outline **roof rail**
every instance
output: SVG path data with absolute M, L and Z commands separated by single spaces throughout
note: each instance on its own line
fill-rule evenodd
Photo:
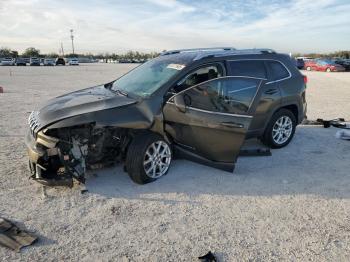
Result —
M 275 54 L 276 52 L 275 50 L 271 49 L 267 49 L 261 48 L 263 49 L 241 49 L 233 50 L 229 52 L 217 52 L 209 54 L 205 54 L 205 53 L 197 55 L 194 60 L 198 60 L 209 57 L 219 57 L 231 55 L 235 55 L 254 54 Z
M 187 49 L 183 49 L 173 50 L 165 51 L 160 54 L 161 56 L 166 55 L 174 54 L 178 53 L 191 52 L 198 52 L 215 51 L 232 51 L 236 50 L 235 48 L 231 47 L 217 47 L 213 48 L 199 48 Z

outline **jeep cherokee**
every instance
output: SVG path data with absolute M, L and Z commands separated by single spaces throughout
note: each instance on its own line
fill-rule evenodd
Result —
M 137 67 L 113 82 L 77 91 L 52 99 L 38 111 L 33 111 L 29 117 L 30 129 L 26 136 L 26 143 L 29 154 L 29 164 L 33 179 L 45 185 L 72 185 L 72 177 L 84 183 L 85 170 L 121 162 L 133 181 L 142 185 L 155 180 L 166 174 L 174 156 L 180 157 L 232 172 L 242 144 L 246 138 L 257 137 L 265 144 L 273 148 L 280 148 L 285 146 L 292 140 L 296 126 L 305 118 L 306 106 L 305 95 L 306 77 L 301 74 L 289 56 L 267 49 L 237 50 L 233 48 L 210 48 L 206 49 L 192 49 L 163 52 L 160 56 Z

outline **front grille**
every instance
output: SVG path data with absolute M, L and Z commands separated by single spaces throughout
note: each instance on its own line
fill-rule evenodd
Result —
M 38 129 L 40 126 L 39 115 L 39 111 L 33 111 L 30 115 L 28 119 L 28 123 L 33 137 L 36 137 L 36 133 Z

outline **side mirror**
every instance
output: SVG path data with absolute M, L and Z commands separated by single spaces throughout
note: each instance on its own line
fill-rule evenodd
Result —
M 174 97 L 174 103 L 176 107 L 180 112 L 185 113 L 186 111 L 186 105 L 184 99 L 183 94 L 179 94 Z

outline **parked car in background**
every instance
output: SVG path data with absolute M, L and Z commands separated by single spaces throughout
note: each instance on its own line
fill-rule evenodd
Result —
M 60 65 L 65 66 L 65 62 L 64 58 L 60 57 L 58 57 L 57 59 L 56 57 L 55 63 L 56 65 Z
M 27 62 L 26 64 L 26 59 L 18 57 L 15 62 L 16 66 L 26 66 Z
M 1 62 L 1 65 L 4 66 L 13 66 L 15 63 L 14 59 L 10 57 L 8 57 L 4 58 Z
M 336 59 L 333 59 L 334 63 L 335 63 L 344 67 L 346 71 L 350 71 L 350 60 L 338 58 L 334 58 Z
M 68 64 L 71 65 L 79 65 L 79 61 L 78 58 L 73 58 L 69 60 Z
M 30 60 L 30 66 L 40 66 L 40 59 L 36 57 L 31 57 Z
M 54 66 L 55 64 L 55 60 L 51 58 L 45 58 L 43 62 L 43 65 L 46 66 Z
M 296 65 L 298 69 L 303 69 L 305 65 L 305 63 L 303 59 L 301 58 L 297 58 L 296 61 Z
M 85 171 L 94 166 L 115 163 L 122 163 L 134 182 L 142 184 L 154 181 L 167 173 L 174 155 L 217 168 L 232 172 L 244 140 L 253 137 L 259 138 L 263 143 L 273 148 L 282 148 L 292 140 L 296 127 L 305 118 L 306 108 L 305 96 L 307 79 L 295 66 L 289 55 L 277 53 L 269 49 L 259 49 L 237 50 L 233 48 L 176 50 L 164 52 L 158 57 L 143 64 L 114 81 L 98 86 L 87 88 L 54 98 L 39 110 L 31 113 L 28 120 L 29 127 L 26 140 L 30 160 L 29 164 L 34 180 L 47 185 L 57 185 L 60 181 L 76 179 L 83 182 Z
M 345 71 L 345 69 L 343 66 L 339 65 L 334 62 L 330 60 L 324 59 L 317 59 L 313 60 L 310 60 L 305 62 L 305 66 L 304 66 L 306 70 L 310 71 L 312 70 L 317 71 L 334 72 L 338 72 Z

